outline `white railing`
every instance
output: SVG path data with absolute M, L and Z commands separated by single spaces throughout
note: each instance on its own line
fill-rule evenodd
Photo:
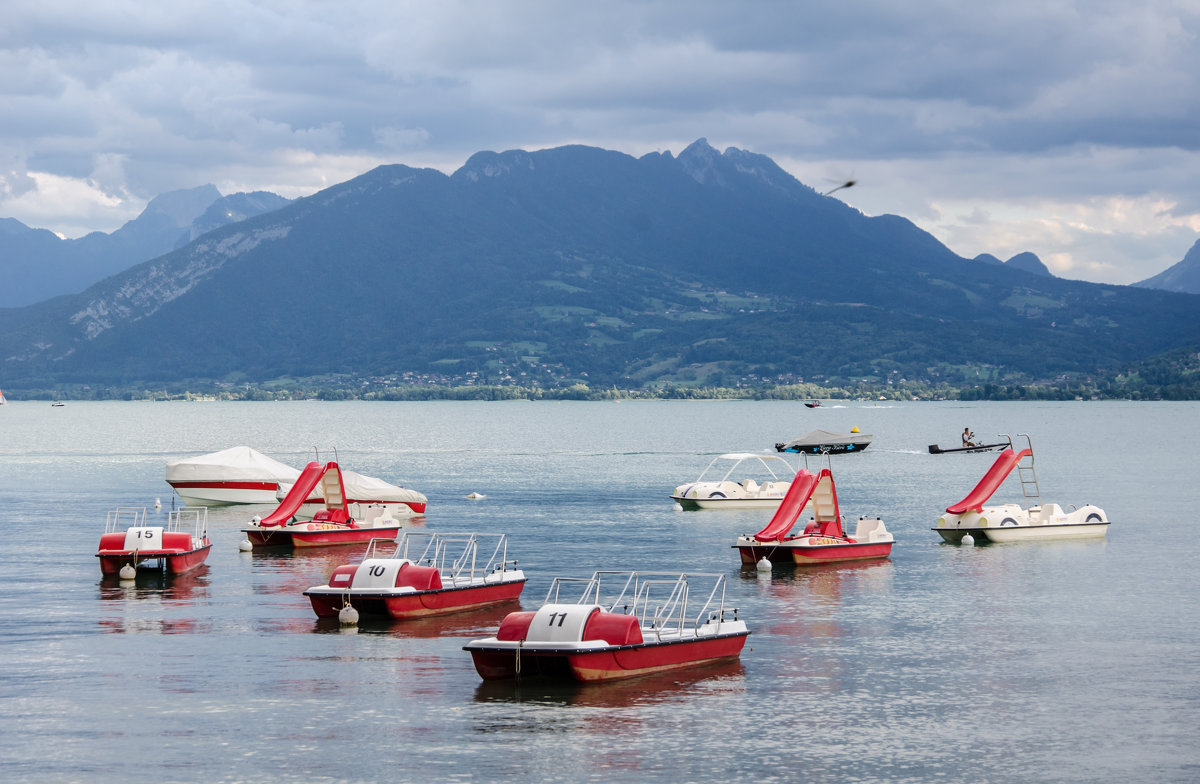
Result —
M 552 581 L 545 603 L 564 603 L 561 595 L 575 587 L 581 587 L 578 600 L 572 603 L 598 605 L 605 611 L 635 616 L 644 632 L 652 632 L 661 640 L 664 635 L 678 637 L 687 634 L 697 634 L 701 626 L 715 621 L 719 623 L 725 621 L 725 575 L 712 573 L 644 572 L 627 571 L 598 571 L 588 578 L 557 577 Z M 690 593 L 693 581 L 707 585 L 711 580 L 711 587 L 695 616 L 689 610 Z M 605 586 L 620 585 L 613 598 L 606 598 Z M 735 608 L 732 612 L 735 620 L 737 612 Z
M 419 565 L 429 565 L 438 569 L 443 586 L 449 587 L 481 581 L 490 573 L 516 570 L 516 561 L 507 559 L 507 539 L 506 534 L 442 533 L 404 531 L 395 539 L 371 539 L 363 559 L 376 558 L 407 559 Z

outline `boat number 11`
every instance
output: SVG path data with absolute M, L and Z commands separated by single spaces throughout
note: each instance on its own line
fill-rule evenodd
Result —
M 566 619 L 568 614 L 564 612 L 563 613 L 555 612 L 549 615 L 549 626 L 555 626 L 555 620 L 557 616 L 557 626 L 561 627 Z

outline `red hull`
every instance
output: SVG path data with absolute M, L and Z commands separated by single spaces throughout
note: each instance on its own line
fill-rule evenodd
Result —
M 831 545 L 797 545 L 784 543 L 763 543 L 750 547 L 738 547 L 742 565 L 754 565 L 765 556 L 773 563 L 793 563 L 797 565 L 808 565 L 883 558 L 888 558 L 894 542 L 858 543 L 850 543 Z
M 579 653 L 565 650 L 545 651 L 521 650 L 519 673 L 517 652 L 512 650 L 494 650 L 470 649 L 477 671 L 484 680 L 512 679 L 521 674 L 567 674 L 576 681 L 589 682 L 622 679 L 725 660 L 739 657 L 749 632 L 741 634 L 715 637 L 706 639 L 618 646 Z
M 166 571 L 170 574 L 183 574 L 203 564 L 206 560 L 212 545 L 208 544 L 194 550 L 184 552 L 141 550 L 136 555 L 131 551 L 102 551 L 97 553 L 103 575 L 117 574 L 123 565 L 130 564 L 135 566 L 140 562 L 160 559 L 164 561 Z
M 356 594 L 348 597 L 344 592 L 315 593 L 306 592 L 318 617 L 335 617 L 347 601 L 361 613 L 371 615 L 385 615 L 398 620 L 410 619 L 465 611 L 496 604 L 518 600 L 525 583 L 524 579 L 507 583 L 473 587 L 440 589 L 399 595 L 377 594 Z
M 400 530 L 400 526 L 384 527 L 345 528 L 341 527 L 304 531 L 290 530 L 289 526 L 275 528 L 243 529 L 253 547 L 288 547 L 299 548 L 367 543 L 372 539 L 394 539 Z

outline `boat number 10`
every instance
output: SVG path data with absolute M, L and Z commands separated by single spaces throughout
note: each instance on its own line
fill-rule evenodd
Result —
M 557 612 L 549 613 L 549 623 L 548 625 L 552 627 L 556 625 L 561 627 L 569 614 L 564 612 L 561 613 Z M 557 624 L 554 622 L 557 617 Z
M 369 569 L 369 575 L 376 577 L 383 576 L 386 570 L 386 566 L 382 565 L 372 565 Z

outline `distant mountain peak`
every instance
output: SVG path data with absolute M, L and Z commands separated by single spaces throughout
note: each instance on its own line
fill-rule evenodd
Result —
M 1200 240 L 1197 240 L 1181 261 L 1158 274 L 1139 282 L 1132 284 L 1137 287 L 1164 290 L 1185 293 L 1200 294 Z
M 1022 252 L 1012 257 L 1005 262 L 1006 267 L 1013 269 L 1017 269 L 1039 275 L 1054 277 L 1045 265 L 1036 255 L 1031 252 Z
M 524 170 L 529 171 L 535 169 L 533 157 L 529 152 L 522 150 L 510 150 L 503 153 L 498 153 L 491 151 L 478 152 L 471 156 L 455 174 L 477 182 L 482 178 L 489 178 L 505 176 L 517 170 Z
M 142 215 L 164 215 L 179 227 L 186 227 L 203 214 L 212 203 L 223 197 L 220 192 L 212 183 L 194 188 L 177 190 L 162 194 L 151 199 L 143 211 Z

